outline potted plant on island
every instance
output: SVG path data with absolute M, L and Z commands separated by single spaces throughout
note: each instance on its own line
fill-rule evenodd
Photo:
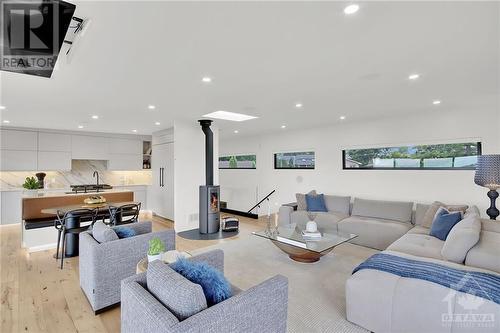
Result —
M 28 196 L 36 196 L 38 195 L 39 183 L 37 179 L 34 178 L 36 177 L 26 177 L 24 184 L 21 186 L 26 189 L 25 192 Z
M 165 246 L 161 239 L 157 237 L 150 239 L 149 243 L 148 258 L 148 262 L 152 262 L 152 261 L 161 259 L 162 254 L 165 252 Z

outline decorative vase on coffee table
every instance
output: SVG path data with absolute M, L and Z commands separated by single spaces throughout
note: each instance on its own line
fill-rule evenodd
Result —
M 309 212 L 307 213 L 309 220 L 306 224 L 306 231 L 309 232 L 314 233 L 312 232 L 317 232 L 317 224 L 315 221 L 317 214 L 312 212 Z

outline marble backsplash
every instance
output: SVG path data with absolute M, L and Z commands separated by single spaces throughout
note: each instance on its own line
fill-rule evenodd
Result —
M 152 174 L 150 170 L 138 171 L 111 171 L 107 170 L 106 161 L 88 160 L 72 160 L 72 171 L 60 171 L 46 172 L 45 183 L 45 188 L 52 189 L 56 189 L 69 188 L 70 185 L 87 184 L 95 184 L 97 179 L 93 178 L 93 172 L 98 170 L 101 184 L 107 184 L 116 186 L 121 185 L 151 185 Z M 4 190 L 21 188 L 26 177 L 35 176 L 35 172 L 32 171 L 28 172 L 0 172 L 0 190 Z

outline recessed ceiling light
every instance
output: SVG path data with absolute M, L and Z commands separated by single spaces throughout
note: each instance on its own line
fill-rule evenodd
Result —
M 83 129 L 85 127 L 82 125 L 78 125 L 79 130 L 80 129 Z
M 203 77 L 202 80 L 202 82 L 207 83 L 209 83 L 213 80 L 209 77 Z
M 441 104 L 441 101 L 439 100 L 434 100 L 433 103 L 433 105 L 437 105 Z
M 160 122 L 155 122 L 155 125 L 158 125 L 156 126 L 160 125 Z
M 340 116 L 340 120 L 345 120 L 346 118 L 346 116 Z
M 409 75 L 408 79 L 411 80 L 415 80 L 419 78 L 420 76 L 421 75 L 414 73 L 416 74 L 413 74 Z
M 243 114 L 230 112 L 226 111 L 216 111 L 211 113 L 203 115 L 203 117 L 213 118 L 218 119 L 241 122 L 241 121 L 245 121 L 258 118 L 258 117 Z
M 136 133 L 138 131 L 135 129 L 133 129 L 132 132 Z
M 8 124 L 11 122 L 8 120 L 3 120 L 3 123 Z
M 240 132 L 237 130 L 232 131 L 236 134 L 238 134 Z
M 286 125 L 282 125 L 281 128 L 284 129 L 286 128 Z
M 303 104 L 301 103 L 296 103 L 295 106 L 297 108 L 302 108 L 303 106 Z
M 0 110 L 4 110 L 7 108 L 5 106 L 1 105 L 0 106 Z
M 359 9 L 359 5 L 355 4 L 352 4 L 344 8 L 344 13 L 348 15 L 350 15 L 356 13 Z
M 152 110 L 156 109 L 156 106 L 154 105 L 148 105 L 148 109 Z
M 92 115 L 92 119 L 99 119 L 99 116 L 97 115 Z

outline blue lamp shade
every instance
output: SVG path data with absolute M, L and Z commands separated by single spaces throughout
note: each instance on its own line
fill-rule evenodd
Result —
M 496 190 L 500 188 L 500 154 L 493 155 L 482 155 L 478 156 L 478 161 L 474 180 L 476 184 L 485 187 L 489 188 L 491 190 Z

